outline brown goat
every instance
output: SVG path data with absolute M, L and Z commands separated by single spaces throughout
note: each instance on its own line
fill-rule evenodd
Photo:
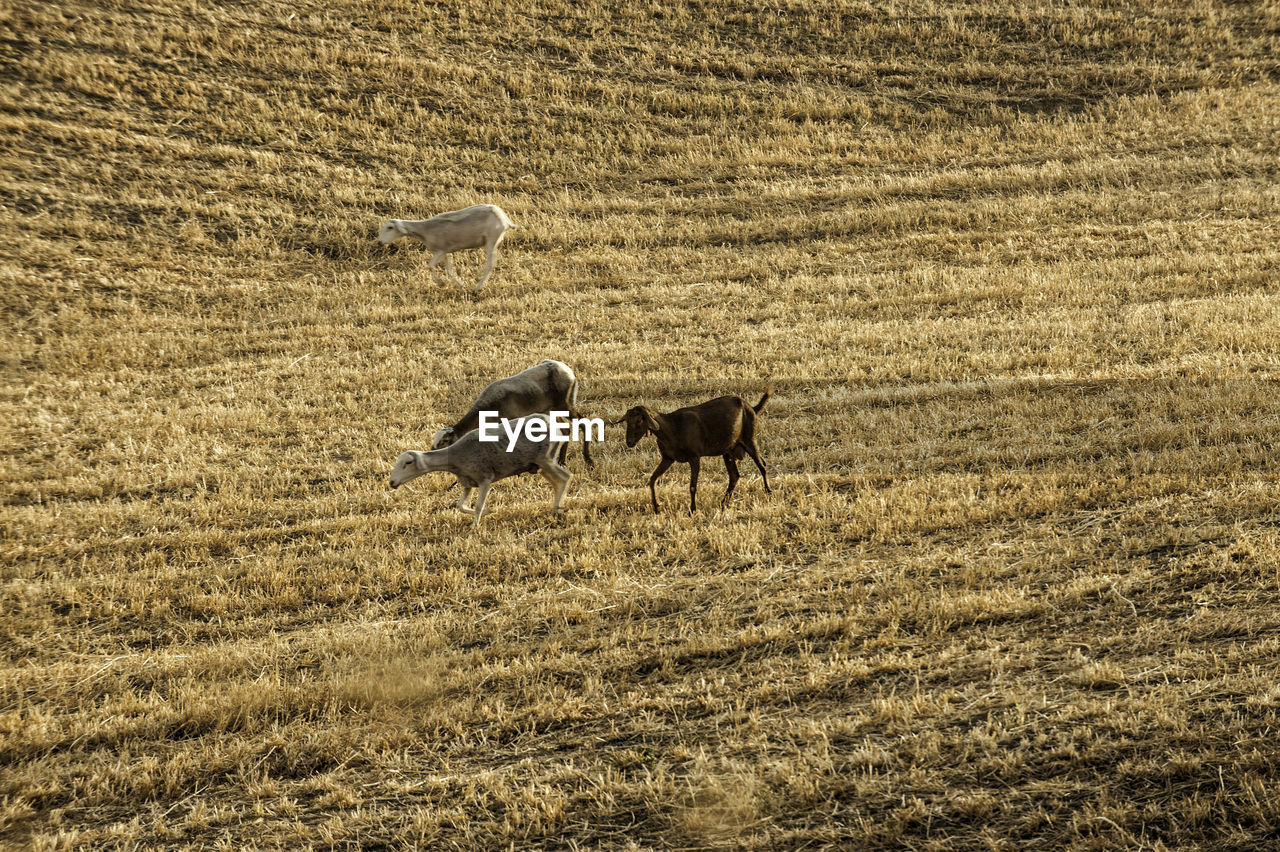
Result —
M 748 454 L 761 472 L 766 492 L 771 493 L 765 469 L 754 442 L 756 414 L 763 409 L 772 391 L 770 387 L 755 407 L 739 396 L 723 396 L 698 405 L 679 409 L 667 414 L 656 414 L 641 406 L 632 407 L 617 423 L 627 423 L 626 446 L 630 448 L 651 431 L 654 435 L 662 458 L 649 483 L 655 514 L 659 511 L 655 487 L 656 480 L 676 461 L 690 464 L 690 514 L 696 512 L 696 493 L 701 457 L 723 456 L 730 481 L 721 504 L 730 499 L 739 476 L 736 462 Z

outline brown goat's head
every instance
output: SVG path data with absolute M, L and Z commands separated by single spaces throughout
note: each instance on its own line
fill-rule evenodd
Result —
M 658 423 L 647 410 L 644 406 L 637 406 L 628 410 L 624 416 L 617 423 L 626 423 L 626 446 L 631 449 L 646 435 L 650 432 L 657 432 L 661 429 Z

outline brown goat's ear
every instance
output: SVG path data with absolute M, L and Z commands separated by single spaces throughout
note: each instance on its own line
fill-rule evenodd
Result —
M 647 410 L 642 409 L 642 413 L 647 427 L 653 432 L 660 432 L 660 425 L 656 419 L 651 416 Z

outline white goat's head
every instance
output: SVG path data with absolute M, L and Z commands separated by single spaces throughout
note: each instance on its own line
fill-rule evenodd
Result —
M 406 451 L 399 456 L 393 468 L 390 478 L 390 487 L 394 489 L 415 478 L 427 472 L 426 461 L 422 452 L 414 451 Z
M 379 236 L 379 241 L 385 245 L 389 244 L 399 239 L 407 234 L 407 230 L 402 220 L 392 219 L 383 223 L 380 229 Z

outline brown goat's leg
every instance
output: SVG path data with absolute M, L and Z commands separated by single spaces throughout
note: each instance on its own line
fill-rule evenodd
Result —
M 767 474 L 753 441 L 742 441 L 743 445 L 761 473 L 763 479 L 765 491 L 771 493 L 767 478 Z
M 673 460 L 664 456 L 661 460 L 659 465 L 651 476 L 649 485 L 655 514 L 659 512 L 658 503 L 656 498 L 655 481 L 673 464 Z
M 690 470 L 690 495 L 691 499 L 690 510 L 690 514 L 696 513 L 696 493 L 700 464 L 698 457 L 695 456 L 689 460 Z
M 730 454 L 723 455 L 729 479 L 728 487 L 722 499 L 722 505 L 728 502 L 740 477 L 736 462 Z

